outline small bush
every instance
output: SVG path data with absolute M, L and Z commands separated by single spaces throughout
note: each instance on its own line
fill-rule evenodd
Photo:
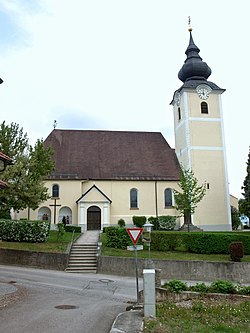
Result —
M 132 221 L 133 219 L 133 224 L 137 227 L 142 228 L 144 224 L 145 224 L 147 219 L 146 218 L 145 216 L 133 216 Z
M 231 242 L 229 246 L 229 250 L 230 256 L 232 261 L 239 262 L 240 262 L 244 255 L 244 247 L 242 242 Z
M 69 225 L 65 225 L 64 228 L 66 232 L 73 232 L 73 230 L 78 233 L 81 233 L 81 227 L 79 226 Z
M 153 230 L 159 230 L 159 224 L 158 217 L 154 217 L 152 216 L 148 218 L 148 222 L 152 224 L 153 224 Z
M 205 283 L 201 282 L 203 283 L 197 283 L 196 285 L 192 286 L 189 287 L 189 290 L 196 292 L 202 293 L 206 293 L 209 292 L 209 285 L 208 287 Z
M 125 227 L 125 223 L 124 219 L 119 219 L 118 222 L 119 227 L 122 227 L 120 228 Z
M 250 286 L 244 286 L 240 288 L 239 293 L 243 295 L 249 295 L 250 297 Z
M 173 230 L 175 228 L 176 224 L 176 217 L 174 216 L 167 215 L 165 216 L 159 216 L 158 221 L 159 219 L 159 230 Z
M 236 293 L 236 290 L 234 284 L 230 281 L 223 280 L 219 280 L 214 282 L 213 282 L 210 287 L 210 291 L 214 293 L 232 294 Z
M 63 236 L 65 232 L 65 228 L 63 223 L 59 223 L 55 226 L 57 226 L 57 241 L 61 239 L 62 239 Z
M 107 227 L 105 230 L 106 238 L 107 236 L 106 242 L 106 246 L 108 247 L 121 249 L 125 249 L 128 247 L 127 246 L 131 245 L 131 240 L 125 228 L 113 227 Z
M 183 291 L 186 291 L 188 288 L 186 283 L 179 280 L 172 280 L 170 281 L 166 283 L 165 283 L 163 287 L 167 289 L 171 292 L 179 293 Z

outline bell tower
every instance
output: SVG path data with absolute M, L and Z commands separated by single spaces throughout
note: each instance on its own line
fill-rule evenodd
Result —
M 192 28 L 188 27 L 190 36 L 189 44 L 186 50 L 186 59 L 178 74 L 178 78 L 183 82 L 182 86 L 176 90 L 172 101 L 174 117 L 175 151 L 181 165 L 186 169 L 192 169 L 200 184 L 205 183 L 207 188 L 205 196 L 199 204 L 192 218 L 192 223 L 205 231 L 222 231 L 231 230 L 231 219 L 229 189 L 228 182 L 225 144 L 221 97 L 225 89 L 222 89 L 212 82 L 207 80 L 212 72 L 209 66 L 202 59 L 199 54 L 200 50 L 194 43 L 192 33 Z

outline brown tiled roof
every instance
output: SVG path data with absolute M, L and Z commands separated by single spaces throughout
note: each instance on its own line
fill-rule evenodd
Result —
M 150 180 L 154 179 L 163 180 L 179 180 L 180 168 L 177 158 L 174 151 L 165 140 L 161 133 L 155 132 L 140 132 L 89 130 L 66 130 L 54 129 L 50 134 L 45 141 L 45 146 L 51 146 L 54 152 L 54 157 L 56 164 L 55 170 L 50 178 L 58 179 L 62 178 L 67 179 L 81 179 L 104 180 L 118 179 L 129 180 Z

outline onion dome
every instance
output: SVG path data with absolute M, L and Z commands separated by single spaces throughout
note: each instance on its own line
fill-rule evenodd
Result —
M 192 33 L 192 29 L 190 28 L 189 30 L 190 34 L 190 38 L 188 47 L 186 50 L 185 54 L 187 55 L 187 59 L 186 59 L 184 64 L 178 74 L 178 78 L 183 82 L 185 82 L 191 80 L 206 80 L 210 76 L 212 71 L 211 70 L 209 66 L 203 61 L 199 54 L 200 50 L 195 44 L 193 40 Z

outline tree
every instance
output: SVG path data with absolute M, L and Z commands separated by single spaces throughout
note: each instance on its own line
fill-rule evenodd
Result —
M 243 190 L 242 194 L 244 198 L 245 199 L 240 199 L 239 204 L 240 213 L 245 215 L 249 217 L 250 219 L 250 148 L 249 146 L 248 161 L 246 162 L 247 166 L 247 169 L 246 167 L 247 174 L 245 179 L 243 183 L 242 190 Z
M 184 225 L 190 226 L 191 222 L 191 215 L 194 214 L 197 204 L 201 201 L 205 194 L 206 190 L 205 185 L 199 185 L 197 179 L 194 175 L 193 171 L 190 169 L 185 170 L 182 166 L 180 180 L 178 184 L 182 191 L 180 192 L 174 189 L 174 196 L 175 200 L 176 208 L 184 218 Z
M 0 197 L 1 207 L 0 211 L 7 212 L 12 208 L 15 210 L 21 210 L 27 208 L 36 209 L 40 203 L 44 201 L 49 197 L 48 190 L 44 184 L 44 178 L 50 174 L 54 167 L 54 163 L 52 160 L 52 152 L 50 148 L 45 148 L 42 140 L 38 140 L 34 146 L 29 145 L 27 135 L 17 124 L 13 123 L 9 126 L 3 122 L 0 126 L 0 150 L 13 159 L 14 164 L 5 170 L 2 176 L 3 180 L 8 183 L 9 188 L 0 191 Z
M 232 228 L 233 230 L 237 230 L 238 228 L 241 224 L 239 217 L 239 213 L 238 209 L 232 206 L 231 207 L 231 214 Z

